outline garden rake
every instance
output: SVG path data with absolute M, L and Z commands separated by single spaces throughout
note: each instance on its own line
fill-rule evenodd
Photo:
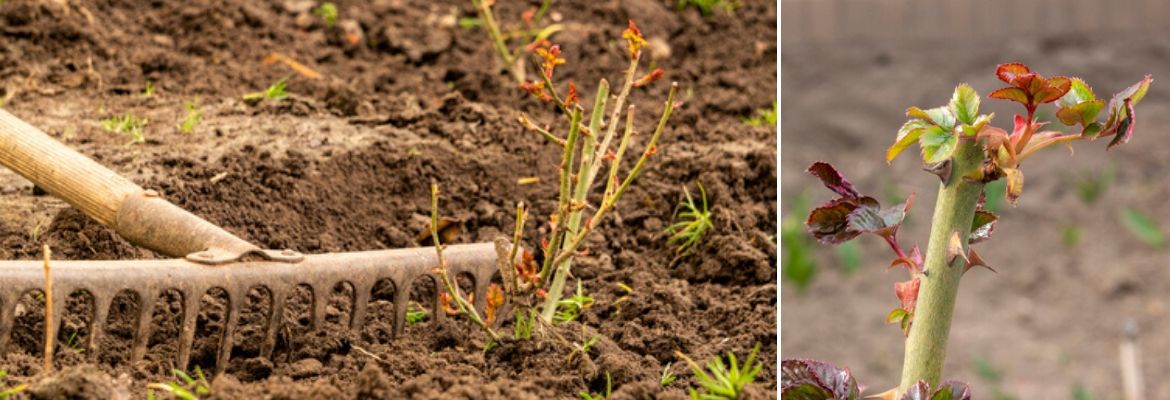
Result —
M 53 139 L 37 129 L 0 108 L 0 163 L 75 207 L 130 242 L 176 259 L 109 261 L 53 261 L 51 266 L 53 291 L 50 327 L 58 329 L 69 295 L 83 289 L 92 295 L 93 305 L 85 351 L 95 361 L 100 350 L 97 345 L 115 295 L 126 290 L 137 295 L 138 313 L 132 327 L 131 364 L 143 359 L 150 338 L 153 310 L 164 291 L 173 290 L 181 294 L 182 306 L 177 368 L 185 369 L 189 363 L 202 296 L 216 287 L 228 295 L 221 336 L 216 354 L 216 370 L 223 371 L 231 355 L 233 340 L 246 294 L 253 288 L 268 289 L 270 305 L 260 356 L 271 359 L 286 302 L 300 284 L 311 288 L 311 329 L 320 329 L 324 326 L 328 294 L 334 286 L 345 281 L 353 288 L 348 328 L 358 330 L 362 327 L 372 290 L 377 282 L 388 278 L 394 285 L 394 337 L 402 333 L 413 281 L 430 278 L 439 287 L 431 270 L 439 264 L 433 247 L 305 255 L 294 250 L 264 250 L 165 200 L 155 191 L 145 189 Z M 492 243 L 450 245 L 443 253 L 452 274 L 466 274 L 472 276 L 475 308 L 484 310 L 488 285 L 512 247 L 505 238 Z M 16 306 L 24 294 L 44 288 L 45 278 L 40 261 L 0 261 L 0 355 L 4 355 L 14 327 Z M 439 320 L 444 314 L 435 301 L 434 317 Z

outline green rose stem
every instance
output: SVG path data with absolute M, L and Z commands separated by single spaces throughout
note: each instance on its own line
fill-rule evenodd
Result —
M 953 265 L 947 265 L 949 240 L 957 231 L 962 243 L 964 255 L 967 250 L 967 242 L 978 201 L 984 185 L 980 180 L 967 180 L 963 176 L 980 176 L 984 152 L 972 138 L 961 138 L 953 157 L 951 175 L 946 183 L 940 185 L 925 262 L 925 273 L 920 277 L 921 283 L 914 312 L 913 323 L 906 341 L 904 362 L 899 394 L 904 393 L 920 380 L 925 380 L 934 388 L 940 381 L 958 286 L 965 266 L 964 256 L 955 258 Z

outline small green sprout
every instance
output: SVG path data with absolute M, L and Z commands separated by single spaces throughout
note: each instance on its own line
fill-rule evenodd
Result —
M 336 6 L 331 2 L 324 2 L 313 10 L 314 14 L 322 17 L 325 22 L 327 27 L 333 27 L 336 23 L 338 16 L 338 12 Z
M 562 323 L 575 320 L 579 317 L 582 311 L 589 308 L 594 304 L 594 300 L 583 293 L 581 280 L 577 280 L 577 290 L 574 296 L 558 301 L 558 310 L 554 318 L 555 323 Z
M 21 384 L 19 385 L 5 389 L 0 389 L 0 400 L 9 400 L 10 397 L 22 392 L 27 388 L 27 384 Z M 0 370 L 0 379 L 1 379 L 7 376 L 7 372 L 4 370 Z
M 607 370 L 606 375 L 606 388 L 604 393 L 594 394 L 585 391 L 581 391 L 579 394 L 582 400 L 602 400 L 609 399 L 612 393 L 612 380 L 611 375 Z
M 677 376 L 674 375 L 671 370 L 672 363 L 668 363 L 663 370 L 659 383 L 661 387 L 665 387 L 677 380 Z
M 74 330 L 70 335 L 65 342 L 66 346 L 71 349 L 78 353 L 84 353 L 85 349 L 81 347 L 81 343 L 77 340 L 78 330 Z
M 155 91 L 155 86 L 153 82 L 151 81 L 147 81 L 144 88 L 143 93 L 142 93 L 144 97 L 152 97 Z
M 668 239 L 668 245 L 677 245 L 675 253 L 682 255 L 686 253 L 699 243 L 707 230 L 714 227 L 711 218 L 711 213 L 709 209 L 705 190 L 702 185 L 698 183 L 702 201 L 701 206 L 697 205 L 686 187 L 683 187 L 685 201 L 676 207 L 675 220 L 678 221 L 666 228 L 666 232 L 673 235 Z
M 1090 176 L 1078 178 L 1076 182 L 1077 193 L 1082 202 L 1088 205 L 1092 205 L 1100 198 L 1113 182 L 1115 173 L 1114 168 L 1110 165 L 1103 169 L 1098 176 Z
M 1121 218 L 1124 225 L 1129 231 L 1141 241 L 1153 248 L 1158 249 L 1166 247 L 1167 241 L 1163 232 L 1159 225 L 1153 220 L 1144 214 L 1136 210 L 1129 208 L 1125 208 L 1121 214 Z
M 274 100 L 279 100 L 289 97 L 286 88 L 290 76 L 285 76 L 262 92 L 254 92 L 243 95 L 243 100 L 248 101 L 257 101 L 265 99 Z
M 703 15 L 711 15 L 716 7 L 721 8 L 729 14 L 732 14 L 737 6 L 737 2 L 733 0 L 678 0 L 678 8 L 680 11 L 685 9 L 689 6 L 694 6 L 698 8 Z
M 777 122 L 778 110 L 778 104 L 774 101 L 771 108 L 763 108 L 756 111 L 756 114 L 750 117 L 745 117 L 741 119 L 747 125 L 755 127 L 766 126 L 775 126 Z
M 745 387 L 753 382 L 762 369 L 763 364 L 755 359 L 761 346 L 758 342 L 742 366 L 738 362 L 736 356 L 732 353 L 728 353 L 728 365 L 724 364 L 720 356 L 707 363 L 707 370 L 711 372 L 709 376 L 698 364 L 681 352 L 676 352 L 677 356 L 684 359 L 690 366 L 693 373 L 697 378 L 704 392 L 700 394 L 694 388 L 688 389 L 692 399 L 705 400 L 715 400 L 726 399 L 731 400 L 740 399 Z
M 808 213 L 807 197 L 803 194 L 789 203 L 792 211 L 782 219 L 780 237 L 785 253 L 782 264 L 781 274 L 783 279 L 794 283 L 800 291 L 805 289 L 812 281 L 816 274 L 817 267 L 812 247 L 813 243 L 812 237 L 807 234 L 804 227 L 804 221 L 800 216 Z
M 143 118 L 139 118 L 129 113 L 121 116 L 114 116 L 100 121 L 100 126 L 106 132 L 122 134 L 130 136 L 131 140 L 124 145 L 128 146 L 138 143 L 146 142 L 143 130 L 150 120 Z
M 536 323 L 536 313 L 531 310 L 528 310 L 528 319 L 523 316 L 524 311 L 519 306 L 515 310 L 515 315 L 514 338 L 521 340 L 527 340 L 531 338 L 533 329 Z
M 184 106 L 186 110 L 186 115 L 183 120 L 177 128 L 182 134 L 191 134 L 200 122 L 201 122 L 203 114 L 196 102 L 197 101 L 187 101 Z
M 173 369 L 172 373 L 183 382 L 182 383 L 174 381 L 166 383 L 154 383 L 148 384 L 147 399 L 154 399 L 154 390 L 169 393 L 176 398 L 182 400 L 199 400 L 198 395 L 204 395 L 210 393 L 210 386 L 199 366 L 195 366 L 195 378 L 179 369 Z
M 412 325 L 420 323 L 427 320 L 428 316 L 428 313 L 422 306 L 415 302 L 410 302 L 406 314 L 405 320 L 408 325 Z

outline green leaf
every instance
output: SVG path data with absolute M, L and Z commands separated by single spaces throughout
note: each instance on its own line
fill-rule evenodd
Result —
M 931 126 L 930 122 L 920 119 L 913 119 L 908 121 L 899 129 L 895 143 L 888 148 L 886 154 L 886 158 L 887 164 L 894 159 L 904 150 L 912 144 L 918 141 L 920 136 L 926 128 Z
M 986 382 L 995 385 L 1002 379 L 1002 374 L 989 362 L 984 358 L 976 356 L 972 361 L 972 365 L 976 373 Z
M 782 275 L 784 279 L 793 283 L 800 289 L 806 288 L 811 282 L 816 272 L 816 265 L 809 238 L 799 226 L 799 222 L 792 224 L 784 224 L 781 234 L 782 247 L 786 253 L 782 265 Z
M 978 111 L 980 103 L 980 99 L 977 93 L 969 85 L 964 83 L 956 87 L 952 98 L 949 104 L 950 111 L 956 118 L 964 124 L 970 125 L 974 124 Z
M 906 309 L 898 308 L 893 310 L 887 315 L 886 319 L 887 323 L 891 324 L 900 322 L 910 314 Z
M 986 202 L 984 205 L 984 209 L 992 212 L 998 212 L 1002 207 L 1003 201 L 1005 197 L 1006 187 L 1006 180 L 997 180 L 987 183 L 984 188 Z
M 854 378 L 849 370 L 839 368 L 817 360 L 799 359 L 788 359 L 781 362 L 781 375 L 782 389 L 780 399 L 787 400 L 827 399 L 854 400 L 861 397 L 860 390 Z
M 849 241 L 841 244 L 837 249 L 837 257 L 839 260 L 841 267 L 847 274 L 851 274 L 857 271 L 861 264 L 862 256 L 860 248 L 855 241 Z
M 1081 232 L 1079 228 L 1075 226 L 1070 226 L 1065 227 L 1062 231 L 1062 242 L 1068 247 L 1075 247 L 1080 241 Z
M 924 162 L 928 164 L 932 164 L 944 161 L 951 158 L 957 146 L 958 141 L 958 137 L 948 129 L 938 126 L 933 126 L 924 130 L 919 138 L 919 142 L 922 148 L 922 154 Z
M 1057 110 L 1056 116 L 1064 124 L 1070 126 L 1079 125 L 1086 126 L 1094 122 L 1105 105 L 1104 100 L 1093 100 L 1083 102 L 1070 106 L 1063 106 Z
M 1129 99 L 1134 106 L 1143 99 L 1148 90 L 1149 86 L 1152 82 L 1152 79 L 1148 74 L 1143 80 L 1130 86 L 1114 95 L 1109 103 L 1110 115 L 1109 122 L 1115 122 L 1118 114 L 1124 112 L 1124 100 Z
M 970 386 L 964 382 L 956 381 L 944 381 L 939 386 L 931 397 L 931 400 L 970 400 L 972 397 Z
M 1074 400 L 1093 400 L 1093 395 L 1081 384 L 1079 383 L 1074 386 L 1073 391 L 1073 396 Z
M 1097 100 L 1095 95 L 1090 87 L 1080 78 L 1071 78 L 1070 85 L 1070 89 L 1062 98 L 1058 100 L 1058 105 L 1062 107 L 1070 107 L 1083 102 Z
M 1156 222 L 1140 212 L 1130 208 L 1127 208 L 1122 211 L 1121 218 L 1125 227 L 1140 240 L 1153 248 L 1160 249 L 1166 246 L 1166 239 L 1161 229 Z
M 910 107 L 907 111 L 907 115 L 913 117 L 921 119 L 949 130 L 956 125 L 956 120 L 949 107 L 942 106 L 926 110 L 923 110 L 917 107 Z
M 994 230 L 998 218 L 994 213 L 983 210 L 977 210 L 973 219 L 972 228 L 969 238 L 969 243 L 972 244 L 981 242 L 989 238 Z

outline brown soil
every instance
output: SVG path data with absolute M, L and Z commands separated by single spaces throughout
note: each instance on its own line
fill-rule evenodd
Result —
M 304 12 L 303 2 L 43 2 L 12 0 L 0 4 L 0 95 L 7 110 L 177 204 L 261 246 L 318 253 L 418 246 L 413 237 L 425 227 L 431 180 L 444 188 L 443 213 L 465 221 L 461 242 L 487 241 L 513 228 L 515 201 L 529 202 L 534 216 L 548 216 L 556 206 L 552 188 L 559 151 L 514 123 L 520 110 L 550 124 L 559 117 L 546 106 L 527 99 L 498 69 L 493 50 L 482 31 L 460 28 L 455 21 L 474 12 L 462 1 L 336 1 L 341 20 L 354 19 L 369 39 L 350 46 L 339 30 Z M 405 335 L 390 341 L 392 288 L 375 289 L 368 326 L 360 333 L 341 329 L 349 308 L 338 300 L 330 307 L 325 330 L 308 332 L 308 293 L 291 301 L 273 361 L 257 358 L 266 300 L 259 291 L 248 297 L 228 372 L 213 378 L 211 398 L 565 398 L 602 390 L 609 372 L 617 398 L 682 398 L 694 380 L 674 351 L 702 360 L 729 352 L 743 355 L 760 342 L 765 367 L 751 393 L 761 398 L 776 390 L 776 246 L 775 130 L 745 126 L 739 119 L 771 104 L 776 87 L 776 6 L 746 1 L 734 14 L 703 17 L 695 10 L 675 11 L 672 1 L 603 2 L 566 0 L 554 4 L 566 28 L 556 36 L 569 61 L 557 75 L 586 87 L 604 77 L 614 80 L 626 61 L 616 38 L 633 17 L 649 38 L 662 39 L 670 49 L 655 59 L 686 91 L 685 106 L 676 113 L 652 165 L 606 224 L 575 272 L 597 303 L 581 319 L 556 330 L 569 341 L 601 336 L 587 356 L 570 356 L 570 347 L 552 336 L 503 343 L 484 355 L 485 336 L 465 324 L 426 322 L 408 326 Z M 87 295 L 74 296 L 60 333 L 56 373 L 44 376 L 38 356 L 43 332 L 40 300 L 33 294 L 23 299 L 12 351 L 0 357 L 0 368 L 10 373 L 0 384 L 32 383 L 28 393 L 45 398 L 142 398 L 148 383 L 168 381 L 177 348 L 179 301 L 173 293 L 156 308 L 147 361 L 127 366 L 134 303 L 130 293 L 115 305 L 96 366 L 67 343 L 84 343 Z M 42 242 L 51 245 L 58 258 L 87 260 L 159 257 L 129 243 L 7 170 L 0 170 L 0 259 L 37 259 Z M 694 254 L 678 261 L 663 232 L 685 185 L 705 185 L 717 225 Z M 323 79 L 291 78 L 288 100 L 249 105 L 239 98 L 294 72 L 280 65 L 263 66 L 260 60 L 277 50 L 323 73 Z M 201 309 L 192 363 L 211 369 L 223 312 L 222 299 L 209 292 Z M 145 143 L 124 147 L 127 138 L 100 130 L 100 119 L 128 113 L 148 119 Z M 660 110 L 668 85 L 659 84 L 632 95 L 640 110 Z M 204 120 L 190 136 L 175 130 L 192 98 L 200 102 Z M 513 22 L 526 5 L 501 1 L 499 16 Z M 668 362 L 680 381 L 662 389 L 657 379 Z M 530 241 L 541 236 L 546 226 L 541 217 L 525 231 Z M 426 308 L 435 288 L 409 288 Z M 654 126 L 657 111 L 639 113 L 638 126 Z M 635 290 L 618 308 L 621 282 Z M 540 177 L 538 185 L 517 185 L 517 178 Z M 140 94 L 147 81 L 157 88 L 151 98 Z
M 1108 96 L 1152 73 L 1156 81 L 1141 104 L 1134 137 L 1128 144 L 1106 152 L 1104 141 L 1074 144 L 1075 158 L 1059 148 L 1029 159 L 1024 168 L 1028 183 L 1017 207 L 1005 206 L 993 238 L 976 246 L 981 256 L 999 272 L 974 271 L 965 277 L 959 290 L 943 377 L 971 382 L 977 398 L 997 398 L 996 391 L 1019 399 L 1066 398 L 1080 384 L 1097 398 L 1112 398 L 1122 391 L 1117 353 L 1125 320 L 1136 321 L 1147 394 L 1154 398 L 1170 389 L 1170 359 L 1163 356 L 1170 347 L 1166 253 L 1142 244 L 1125 228 L 1119 216 L 1123 208 L 1137 209 L 1165 228 L 1170 221 L 1164 170 L 1170 150 L 1164 135 L 1170 87 L 1163 79 L 1168 49 L 1166 43 L 1146 37 L 1069 35 L 1001 40 L 972 39 L 970 43 L 910 42 L 882 39 L 830 47 L 785 47 L 782 60 L 784 111 L 782 203 L 789 206 L 802 192 L 814 206 L 832 195 L 803 170 L 816 160 L 832 161 L 862 191 L 876 194 L 886 205 L 891 194 L 917 193 L 911 217 L 898 235 L 904 243 L 925 246 L 939 181 L 921 170 L 913 150 L 887 166 L 882 157 L 904 120 L 905 107 L 945 105 L 957 83 L 967 82 L 983 95 L 1003 85 L 993 76 L 997 63 L 1021 61 L 1046 75 L 1079 76 L 1091 83 L 1098 95 Z M 844 273 L 832 247 L 815 245 L 820 274 L 803 294 L 787 282 L 782 291 L 784 357 L 816 358 L 850 368 L 870 394 L 898 385 L 903 355 L 903 335 L 897 327 L 885 324 L 885 315 L 898 305 L 892 283 L 907 279 L 904 271 L 886 271 L 890 249 L 880 240 L 860 238 L 863 262 L 855 275 Z M 1076 181 L 1098 175 L 1112 165 L 1117 177 L 1096 203 L 1089 205 L 1078 199 Z M 1021 107 L 985 97 L 980 110 L 996 112 L 996 126 L 1010 127 L 1010 119 Z M 1061 232 L 1070 226 L 1081 232 L 1079 244 L 1064 245 Z M 985 379 L 978 365 L 988 365 L 1003 378 L 999 383 Z M 985 27 L 992 38 L 1000 25 Z

